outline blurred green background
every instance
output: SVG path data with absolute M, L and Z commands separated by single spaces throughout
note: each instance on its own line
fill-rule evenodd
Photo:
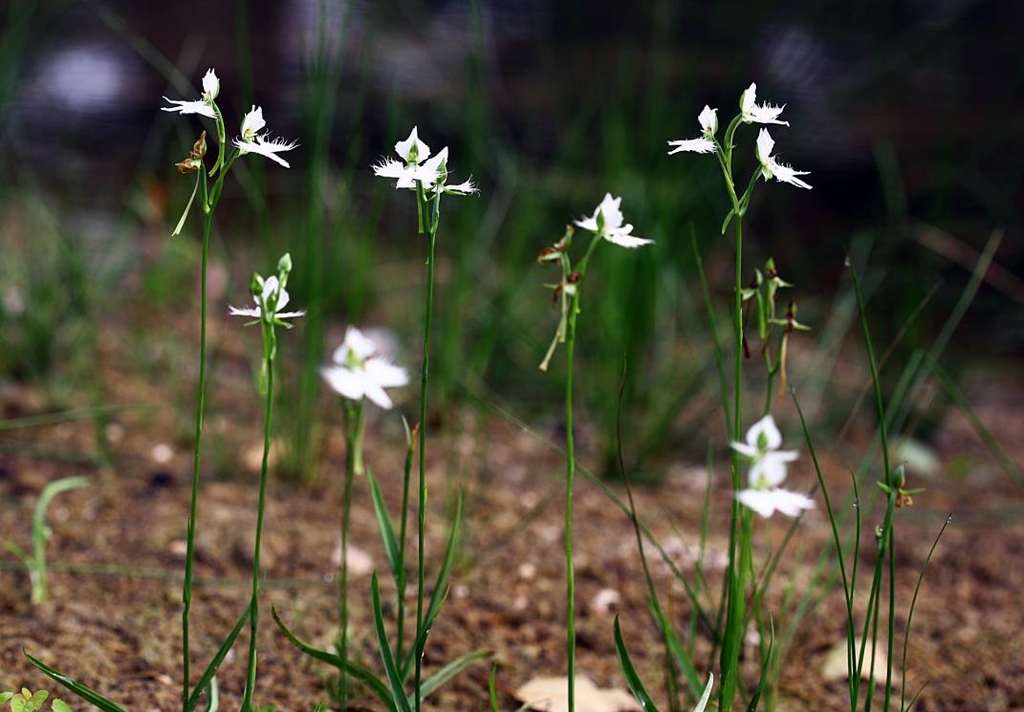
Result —
M 321 0 L 147 3 L 6 0 L 0 11 L 0 379 L 41 383 L 54 403 L 108 400 L 91 375 L 99 363 L 95 335 L 128 307 L 179 316 L 193 313 L 199 222 L 194 215 L 182 237 L 169 237 L 193 186 L 173 169 L 205 126 L 199 118 L 161 113 L 162 97 L 196 99 L 202 73 L 214 66 L 221 79 L 220 104 L 231 127 L 253 103 L 261 105 L 273 135 L 300 141 L 288 171 L 257 158 L 239 162 L 218 213 L 216 257 L 225 267 L 221 301 L 241 302 L 252 270 L 267 271 L 284 250 L 293 254 L 292 299 L 311 311 L 291 349 L 284 423 L 292 471 L 307 477 L 319 444 L 316 416 L 325 399 L 317 371 L 349 323 L 394 329 L 403 361 L 415 372 L 424 246 L 415 234 L 412 198 L 372 175 L 371 166 L 415 125 L 434 150 L 449 145 L 454 181 L 472 176 L 482 190 L 476 198 L 444 201 L 434 377 L 439 418 L 449 403 L 497 403 L 527 417 L 557 411 L 563 379 L 536 370 L 558 321 L 536 253 L 559 238 L 569 219 L 591 214 L 605 192 L 623 196 L 623 211 L 637 234 L 657 241 L 650 251 L 602 250 L 588 279 L 581 333 L 579 393 L 597 433 L 603 468 L 612 468 L 619 386 L 625 382 L 626 449 L 638 463 L 688 441 L 713 413 L 717 378 L 697 272 L 698 253 L 724 319 L 731 289 L 732 240 L 719 234 L 727 204 L 716 162 L 710 156 L 666 155 L 667 141 L 698 135 L 697 113 L 707 102 L 727 123 L 745 86 L 756 80 L 759 99 L 785 105 L 791 128 L 772 128 L 782 160 L 810 173 L 811 192 L 773 182 L 759 186 L 748 219 L 746 264 L 752 269 L 771 255 L 799 301 L 801 321 L 814 326 L 803 370 L 791 375 L 821 399 L 855 318 L 843 267 L 848 251 L 867 278 L 870 318 L 883 348 L 894 344 L 890 384 L 915 349 L 930 347 L 966 293 L 971 306 L 946 348 L 946 368 L 955 373 L 978 362 L 1015 360 L 1024 345 L 1021 221 L 1023 3 L 974 0 L 767 3 L 585 2 L 522 0 L 350 2 Z M 964 291 L 984 250 L 994 255 L 976 294 Z M 754 129 L 745 127 L 737 141 L 750 147 L 738 175 L 753 169 Z

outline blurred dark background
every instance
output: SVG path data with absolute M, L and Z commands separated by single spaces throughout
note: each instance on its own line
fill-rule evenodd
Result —
M 745 86 L 756 80 L 759 100 L 785 105 L 791 128 L 772 127 L 782 160 L 810 173 L 811 192 L 772 182 L 759 187 L 749 216 L 748 265 L 773 255 L 786 279 L 798 285 L 803 315 L 819 329 L 842 282 L 847 251 L 868 274 L 873 325 L 883 340 L 907 351 L 929 344 L 964 294 L 980 254 L 994 248 L 993 261 L 948 349 L 957 364 L 990 357 L 1014 359 L 1024 346 L 1022 140 L 1024 3 L 1007 0 L 919 0 L 767 3 L 599 2 L 524 0 L 346 2 L 334 0 L 142 3 L 9 0 L 0 6 L 0 180 L 7 231 L 20 200 L 42 200 L 69 245 L 85 246 L 78 273 L 92 279 L 105 272 L 92 261 L 106 260 L 113 291 L 128 289 L 125 277 L 145 261 L 143 242 L 110 237 L 150 229 L 163 251 L 191 188 L 173 171 L 198 134 L 200 119 L 161 113 L 162 97 L 194 99 L 206 68 L 216 67 L 229 128 L 255 102 L 263 107 L 272 134 L 299 141 L 289 172 L 256 160 L 240 165 L 238 186 L 225 194 L 224 240 L 250 246 L 240 271 L 262 268 L 285 248 L 296 258 L 294 293 L 314 314 L 305 338 L 306 364 L 323 359 L 326 330 L 317 319 L 390 320 L 414 330 L 419 309 L 389 310 L 374 249 L 420 259 L 405 246 L 409 209 L 369 168 L 415 125 L 434 148 L 449 144 L 456 181 L 472 174 L 482 195 L 446 210 L 447 305 L 442 313 L 439 378 L 475 393 L 473 383 L 514 390 L 541 356 L 555 322 L 534 258 L 571 217 L 591 213 L 605 191 L 623 195 L 626 218 L 659 244 L 648 256 L 609 256 L 603 285 L 622 297 L 596 307 L 599 337 L 637 361 L 676 358 L 650 344 L 658 338 L 686 338 L 704 311 L 666 297 L 696 287 L 692 241 L 700 247 L 715 294 L 728 294 L 732 244 L 718 232 L 727 205 L 715 161 L 703 155 L 666 156 L 666 141 L 698 135 L 697 114 L 706 102 L 727 123 Z M 617 362 L 595 376 L 607 401 L 622 368 Z M 736 139 L 751 146 L 739 174 L 753 169 L 753 131 L 747 128 Z M 516 395 L 543 398 L 553 386 L 531 386 Z M 6 318 L 18 316 L 17 299 L 7 301 Z

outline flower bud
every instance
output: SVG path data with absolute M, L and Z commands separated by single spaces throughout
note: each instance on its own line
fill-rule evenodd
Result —
M 894 486 L 898 489 L 903 489 L 906 484 L 906 477 L 905 464 L 901 463 L 892 471 L 892 479 Z

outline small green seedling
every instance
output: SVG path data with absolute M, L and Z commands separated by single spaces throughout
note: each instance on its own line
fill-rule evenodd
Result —
M 63 492 L 84 487 L 90 484 L 90 478 L 82 476 L 58 479 L 44 487 L 34 508 L 32 523 L 33 551 L 31 557 L 13 542 L 7 543 L 7 549 L 22 560 L 28 571 L 32 585 L 31 600 L 32 604 L 39 604 L 46 600 L 48 596 L 46 577 L 46 544 L 53 532 L 46 524 L 46 512 L 55 496 Z M 40 707 L 11 707 L 17 710 L 36 710 Z M 4 692 L 0 697 L 5 703 L 9 698 L 3 699 Z
M 11 691 L 0 692 L 0 705 L 9 705 L 11 712 L 35 712 L 43 709 L 45 703 L 49 696 L 48 691 L 42 690 L 32 693 L 28 688 L 23 688 L 19 694 Z M 66 703 L 59 699 L 54 699 L 51 703 L 52 712 L 71 712 L 71 708 Z

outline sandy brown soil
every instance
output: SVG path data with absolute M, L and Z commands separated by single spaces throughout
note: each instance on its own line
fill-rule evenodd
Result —
M 45 482 L 75 473 L 95 479 L 90 488 L 61 495 L 50 511 L 51 601 L 30 606 L 28 577 L 5 551 L 0 576 L 0 687 L 55 687 L 21 656 L 26 649 L 131 709 L 177 709 L 180 686 L 180 580 L 190 478 L 191 353 L 171 335 L 125 330 L 104 331 L 102 381 L 111 402 L 160 404 L 156 410 L 119 414 L 107 427 L 113 461 L 106 467 L 61 462 L 49 454 L 0 453 L 0 538 L 29 547 L 31 508 Z M 533 676 L 564 674 L 564 569 L 562 549 L 562 458 L 534 435 L 493 414 L 467 411 L 449 415 L 431 444 L 428 558 L 435 566 L 445 538 L 445 506 L 457 485 L 466 491 L 466 525 L 451 597 L 427 645 L 430 668 L 479 647 L 494 651 L 504 710 L 519 706 L 507 693 Z M 963 416 L 950 411 L 933 440 L 943 470 L 898 518 L 899 565 L 897 631 L 905 631 L 907 607 L 924 555 L 948 513 L 954 516 L 928 571 L 913 620 L 907 683 L 921 710 L 1024 710 L 1024 496 L 987 453 Z M 272 604 L 304 638 L 329 647 L 337 622 L 336 573 L 342 444 L 337 422 L 332 422 L 319 482 L 311 487 L 276 479 L 271 486 L 264 549 L 265 586 L 257 700 L 284 710 L 313 708 L 331 671 L 297 652 L 274 627 L 268 613 Z M 255 513 L 259 409 L 243 344 L 223 338 L 224 320 L 214 320 L 213 339 L 219 351 L 208 413 L 208 449 L 199 518 L 193 666 L 202 667 L 246 604 Z M 603 686 L 623 686 L 612 641 L 612 618 L 619 613 L 638 667 L 653 690 L 660 690 L 660 651 L 645 606 L 643 581 L 628 518 L 594 484 L 581 477 L 576 499 L 579 669 Z M 836 589 L 800 625 L 785 655 L 777 709 L 847 709 L 845 682 L 823 680 L 820 672 L 826 652 L 843 639 L 842 594 Z M 638 491 L 640 508 L 683 572 L 692 577 L 695 568 L 687 546 L 697 543 L 705 482 L 700 441 L 661 466 L 667 474 L 661 486 Z M 1021 465 L 1021 384 L 1003 371 L 1000 376 L 970 376 L 962 384 L 984 419 Z M 820 509 L 804 518 L 767 603 L 776 612 L 784 595 L 804 586 L 818 551 L 829 539 L 827 521 Z M 367 455 L 397 507 L 403 435 L 394 414 L 373 421 Z M 5 434 L 8 440 L 79 453 L 95 451 L 92 423 L 81 421 Z M 427 705 L 432 709 L 486 710 L 488 665 L 478 665 L 463 674 Z M 711 526 L 705 562 L 712 591 L 718 591 L 729 501 L 721 471 L 714 477 Z M 821 449 L 833 496 L 844 494 L 867 438 L 854 427 L 844 443 Z M 352 540 L 382 572 L 387 568 L 364 481 L 356 483 Z M 369 614 L 369 576 L 352 579 L 353 645 L 365 663 L 378 667 Z M 245 670 L 245 633 L 218 675 L 225 708 L 238 705 Z M 663 564 L 654 565 L 658 586 L 682 632 L 689 622 L 690 604 Z M 37 391 L 12 384 L 3 395 L 4 417 L 35 413 L 45 406 Z M 787 524 L 774 520 L 757 524 L 763 544 L 780 542 Z M 791 476 L 794 486 L 810 488 L 814 474 L 805 455 Z M 590 605 L 605 588 L 617 592 L 622 600 L 605 610 Z M 872 560 L 869 534 L 861 559 L 862 589 Z M 701 660 L 708 654 L 707 636 L 700 630 L 695 644 Z M 158 444 L 171 448 L 167 462 L 154 460 Z M 191 321 L 182 316 L 180 334 L 191 333 Z M 559 437 L 533 423 L 540 436 Z M 788 410 L 779 419 L 795 423 Z

